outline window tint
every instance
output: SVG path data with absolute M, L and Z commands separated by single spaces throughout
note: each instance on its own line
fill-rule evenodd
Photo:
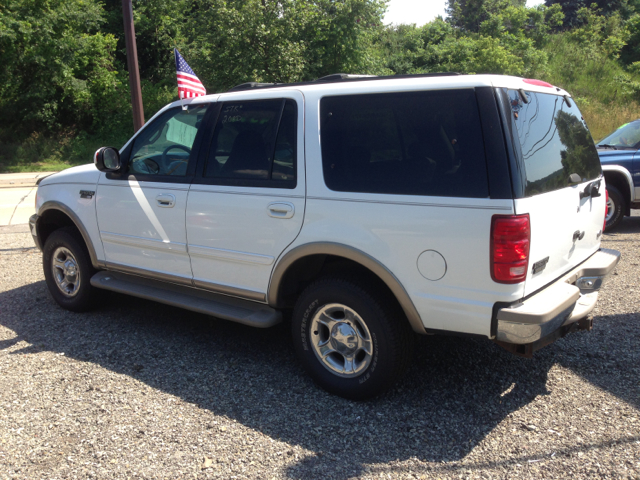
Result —
M 272 179 L 277 180 L 290 182 L 295 181 L 295 168 L 297 129 L 297 109 L 294 101 L 288 100 L 285 105 L 277 137 L 272 168 Z
M 325 97 L 321 101 L 321 132 L 323 167 L 326 184 L 331 190 L 376 193 L 468 197 L 482 198 L 489 196 L 483 140 L 474 90 L 448 90 L 435 92 L 421 92 Z
M 199 105 L 185 110 L 179 107 L 167 111 L 157 118 L 136 137 L 132 148 L 128 170 L 132 173 L 179 176 L 185 176 L 190 162 L 196 162 L 191 157 L 191 152 L 198 129 L 209 105 Z
M 295 188 L 295 169 L 297 118 L 297 104 L 292 100 L 275 99 L 262 101 L 228 102 L 223 104 L 217 122 L 204 177 L 217 179 L 223 184 L 249 185 L 291 188 Z
M 595 180 L 602 172 L 596 149 L 589 131 L 574 100 L 569 107 L 563 96 L 530 92 L 524 92 L 529 103 L 524 102 L 518 90 L 507 90 L 509 100 L 512 122 L 515 126 L 514 142 L 517 153 L 524 164 L 526 181 L 525 188 L 525 195 L 530 196 L 555 190 L 568 186 L 570 182 L 569 177 L 574 173 L 579 175 L 582 181 Z

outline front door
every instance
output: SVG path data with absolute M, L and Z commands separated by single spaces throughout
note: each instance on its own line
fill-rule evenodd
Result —
M 264 302 L 272 269 L 277 258 L 299 233 L 304 216 L 305 196 L 303 127 L 303 97 L 299 91 L 273 91 L 264 93 L 261 100 L 245 100 L 242 94 L 228 98 L 221 106 L 208 154 L 190 190 L 186 217 L 188 245 L 195 285 L 212 291 Z
M 185 225 L 185 216 L 189 186 L 193 180 L 202 133 L 199 129 L 208 108 L 207 104 L 194 106 L 184 110 L 180 107 L 170 108 L 159 115 L 152 121 L 133 139 L 129 154 L 123 152 L 129 159 L 127 171 L 122 174 L 102 174 L 97 188 L 97 217 L 108 267 L 179 283 L 191 284 L 192 276 L 190 260 L 188 255 Z

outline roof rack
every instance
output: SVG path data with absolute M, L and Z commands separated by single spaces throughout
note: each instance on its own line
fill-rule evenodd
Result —
M 229 89 L 228 92 L 235 91 L 239 91 L 252 89 L 263 88 L 273 87 L 281 85 L 286 85 L 281 83 L 270 83 L 250 82 L 246 82 L 235 86 Z
M 337 73 L 325 76 L 311 81 L 288 83 L 271 83 L 247 82 L 234 86 L 227 91 L 231 92 L 256 89 L 272 88 L 296 86 L 311 85 L 322 83 L 337 83 L 359 81 L 381 80 L 390 79 L 413 78 L 429 77 L 448 76 L 456 76 L 462 74 L 455 72 L 441 72 L 437 73 L 407 74 L 383 76 L 352 74 Z
M 328 83 L 337 82 L 343 80 L 363 79 L 372 78 L 381 78 L 375 75 L 353 74 L 338 73 L 336 74 L 332 74 L 325 76 L 319 78 L 308 83 Z

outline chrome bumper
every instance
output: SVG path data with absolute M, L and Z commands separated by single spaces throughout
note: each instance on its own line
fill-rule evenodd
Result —
M 612 273 L 620 259 L 620 252 L 613 250 L 601 249 L 580 265 L 556 281 L 532 296 L 521 302 L 498 310 L 495 341 L 511 344 L 531 344 L 548 336 L 564 326 L 574 323 L 588 316 L 595 306 L 599 290 L 607 276 Z

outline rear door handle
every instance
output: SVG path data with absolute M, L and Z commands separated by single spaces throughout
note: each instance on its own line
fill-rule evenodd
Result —
M 170 194 L 161 194 L 156 197 L 157 206 L 165 208 L 171 208 L 175 206 L 176 199 L 174 195 Z
M 295 212 L 295 208 L 293 204 L 286 202 L 276 202 L 268 204 L 268 212 L 269 216 L 276 218 L 287 219 L 293 217 Z

